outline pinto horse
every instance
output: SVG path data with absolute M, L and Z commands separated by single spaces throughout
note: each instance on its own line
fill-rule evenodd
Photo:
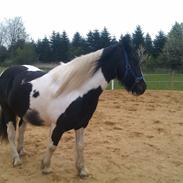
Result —
M 85 166 L 83 153 L 84 147 L 84 130 L 87 126 L 90 119 L 96 109 L 99 97 L 111 80 L 115 78 L 121 82 L 128 92 L 129 92 L 136 96 L 143 94 L 146 88 L 146 84 L 143 77 L 139 64 L 139 60 L 134 51 L 132 46 L 122 41 L 122 42 L 76 58 L 67 63 L 62 63 L 46 73 L 33 66 L 26 65 L 18 66 L 13 66 L 5 70 L 0 77 L 0 101 L 1 109 L 0 132 L 1 139 L 6 139 L 9 141 L 12 157 L 13 167 L 21 164 L 21 156 L 24 152 L 24 135 L 26 124 L 28 122 L 34 125 L 49 125 L 51 126 L 49 142 L 46 152 L 42 160 L 41 166 L 43 173 L 50 173 L 51 158 L 64 132 L 73 129 L 75 130 L 76 144 L 76 167 L 80 176 L 87 176 L 87 171 Z M 16 127 L 19 133 L 16 147 Z M 19 125 L 16 124 L 17 118 L 19 119 Z

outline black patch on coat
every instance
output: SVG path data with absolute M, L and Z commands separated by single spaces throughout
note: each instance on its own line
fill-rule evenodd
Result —
M 12 123 L 15 129 L 16 129 L 16 115 L 8 108 L 3 108 L 3 106 L 0 107 L 2 107 L 1 110 L 0 125 L 0 141 L 3 140 L 7 142 L 8 142 L 7 126 L 7 123 L 10 122 Z
M 40 117 L 39 113 L 35 110 L 30 110 L 30 112 L 29 110 L 25 116 L 25 120 L 29 122 L 34 125 L 38 126 L 42 126 L 44 123 L 44 122 Z
M 27 84 L 19 85 L 17 87 L 13 88 L 11 94 L 9 95 L 9 99 L 8 104 L 9 106 L 18 116 L 23 117 L 23 116 L 26 112 L 28 110 L 30 101 L 29 100 L 30 94 L 32 90 L 32 85 L 29 83 L 25 83 Z
M 40 91 L 33 90 L 33 95 L 31 95 L 35 98 L 36 98 L 40 95 L 39 92 Z
M 83 97 L 79 97 L 74 101 L 73 101 L 62 115 L 58 118 L 55 129 L 53 130 L 52 137 L 51 136 L 54 145 L 57 145 L 61 137 L 64 132 L 69 130 L 74 129 L 76 130 L 82 127 L 86 128 L 85 127 L 89 124 L 88 123 L 93 114 L 96 109 L 98 102 L 99 97 L 102 92 L 101 86 L 96 89 L 89 90 L 87 94 L 86 93 Z

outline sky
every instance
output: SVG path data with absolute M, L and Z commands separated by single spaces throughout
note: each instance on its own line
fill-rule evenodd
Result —
M 0 0 L 0 22 L 7 18 L 12 18 L 16 16 L 22 17 L 26 30 L 30 37 L 36 40 L 39 38 L 41 39 L 45 36 L 50 36 L 53 31 L 59 32 L 66 31 L 70 39 L 72 39 L 73 34 L 78 31 L 84 37 L 91 30 L 98 29 L 100 32 L 105 26 L 110 33 L 118 39 L 121 34 L 133 33 L 137 25 L 141 25 L 144 34 L 149 33 L 154 38 L 160 30 L 168 33 L 175 22 L 176 21 L 180 23 L 183 22 L 183 0 Z

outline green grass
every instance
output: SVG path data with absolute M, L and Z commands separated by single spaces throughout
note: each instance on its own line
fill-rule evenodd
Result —
M 147 80 L 148 89 L 163 90 L 183 90 L 183 74 L 173 74 L 175 75 L 169 74 L 146 74 L 145 76 L 146 82 Z

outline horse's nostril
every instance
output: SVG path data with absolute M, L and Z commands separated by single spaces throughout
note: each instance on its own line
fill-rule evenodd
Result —
M 140 86 L 140 94 L 143 94 L 145 92 L 146 88 L 146 84 L 143 80 L 142 84 L 140 84 L 139 88 Z
M 132 93 L 135 95 L 141 95 L 145 92 L 146 88 L 146 85 L 144 81 L 142 80 L 137 83 L 136 84 L 136 85 L 133 90 Z

